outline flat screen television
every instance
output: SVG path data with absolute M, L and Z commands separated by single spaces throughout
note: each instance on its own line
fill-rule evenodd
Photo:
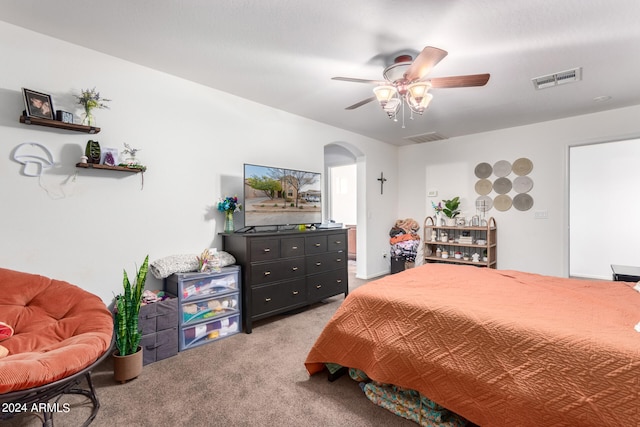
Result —
M 243 206 L 245 227 L 300 225 L 316 224 L 322 222 L 322 186 L 321 173 L 275 167 L 248 164 L 244 164 L 244 202 Z

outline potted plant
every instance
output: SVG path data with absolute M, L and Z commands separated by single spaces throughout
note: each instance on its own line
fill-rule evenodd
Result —
M 460 207 L 460 201 L 458 195 L 452 199 L 448 200 L 443 200 L 445 205 L 442 211 L 447 218 L 447 226 L 455 226 L 455 217 L 460 214 L 459 205 Z
M 123 383 L 138 376 L 142 372 L 143 363 L 142 350 L 140 346 L 141 334 L 138 324 L 139 314 L 148 268 L 148 254 L 140 268 L 136 273 L 135 283 L 130 283 L 126 270 L 123 270 L 123 293 L 117 296 L 115 303 L 116 310 L 114 322 L 117 348 L 113 354 L 114 364 L 114 376 L 115 380 Z

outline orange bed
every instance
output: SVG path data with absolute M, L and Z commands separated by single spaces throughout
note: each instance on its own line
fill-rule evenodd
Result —
M 633 328 L 640 320 L 640 296 L 631 283 L 566 279 L 525 273 L 446 264 L 429 264 L 368 283 L 352 291 L 326 326 L 307 356 L 305 364 L 309 374 L 319 373 L 327 362 L 362 370 L 372 379 L 414 390 L 482 427 L 605 426 L 640 426 L 640 333 Z

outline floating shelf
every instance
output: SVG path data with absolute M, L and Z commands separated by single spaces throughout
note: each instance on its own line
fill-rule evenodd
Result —
M 81 163 L 77 163 L 75 167 L 81 168 L 110 170 L 115 171 L 135 173 L 144 172 L 145 170 L 138 168 L 133 168 L 118 166 L 112 166 L 101 164 Z
M 100 132 L 101 128 L 97 127 L 62 122 L 60 121 L 41 118 L 35 117 L 29 117 L 22 115 L 20 118 L 20 122 L 24 124 L 31 125 L 36 125 L 56 128 L 91 134 L 96 134 Z

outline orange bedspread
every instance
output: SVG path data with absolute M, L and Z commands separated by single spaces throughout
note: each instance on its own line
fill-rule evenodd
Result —
M 325 361 L 360 369 L 375 380 L 417 390 L 434 401 L 483 427 L 496 426 L 540 427 L 545 426 L 640 426 L 640 334 L 633 329 L 640 320 L 640 293 L 632 289 L 632 284 L 621 282 L 574 280 L 510 271 L 442 264 L 429 264 L 371 282 L 351 292 L 325 328 L 308 354 L 305 364 L 310 375 L 322 370 Z

